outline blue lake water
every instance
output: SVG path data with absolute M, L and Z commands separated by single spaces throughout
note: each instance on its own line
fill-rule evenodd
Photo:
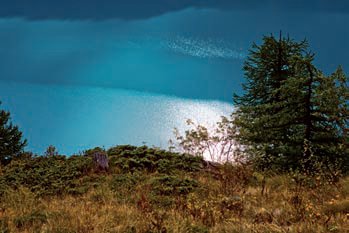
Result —
M 13 121 L 20 127 L 28 141 L 27 149 L 40 154 L 44 152 L 48 145 L 55 145 L 59 152 L 69 155 L 96 146 L 103 146 L 108 147 L 119 144 L 127 144 L 156 146 L 167 148 L 169 139 L 173 137 L 173 130 L 175 126 L 182 131 L 186 129 L 186 119 L 192 119 L 210 127 L 224 115 L 230 114 L 233 108 L 231 104 L 219 101 L 194 100 L 162 95 L 128 90 L 87 87 L 30 84 L 17 82 L 8 82 L 0 81 L 0 88 L 2 107 L 11 111 Z
M 19 125 L 29 143 L 27 149 L 42 154 L 47 146 L 51 144 L 56 146 L 61 153 L 70 154 L 96 146 L 108 147 L 117 144 L 154 145 L 166 148 L 174 127 L 185 130 L 185 119 L 190 118 L 211 126 L 222 115 L 229 115 L 232 111 L 231 101 L 233 92 L 240 92 L 243 79 L 242 65 L 253 42 L 261 43 L 262 36 L 271 33 L 278 34 L 281 30 L 297 40 L 308 38 L 311 50 L 316 53 L 315 63 L 327 74 L 333 72 L 339 63 L 348 71 L 349 30 L 348 23 L 349 15 L 340 12 L 313 10 L 300 11 L 295 9 L 284 8 L 276 11 L 271 3 L 272 7 L 261 8 L 257 7 L 249 10 L 188 8 L 137 20 L 81 20 L 46 18 L 31 20 L 20 17 L 16 18 L 10 17 L 0 18 L 0 100 L 5 108 L 11 112 L 14 123 Z

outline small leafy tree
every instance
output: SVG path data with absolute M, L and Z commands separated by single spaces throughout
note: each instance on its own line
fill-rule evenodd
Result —
M 53 157 L 58 155 L 58 152 L 55 146 L 51 145 L 49 145 L 45 152 L 44 156 L 49 157 Z
M 0 110 L 0 165 L 4 165 L 8 164 L 11 160 L 20 154 L 23 150 L 27 142 L 27 141 L 22 139 L 22 132 L 20 132 L 17 126 L 13 125 L 10 121 L 10 113 L 4 110 Z
M 204 157 L 204 158 L 214 162 L 224 163 L 229 162 L 237 162 L 237 160 L 245 160 L 243 149 L 236 141 L 236 136 L 238 132 L 236 127 L 233 123 L 233 119 L 230 117 L 226 117 L 222 116 L 221 120 L 217 122 L 215 127 L 211 130 L 204 126 L 196 123 L 189 119 L 187 121 L 187 125 L 191 128 L 184 132 L 182 136 L 178 129 L 174 130 L 175 137 L 177 144 L 170 140 L 170 144 L 171 144 L 173 148 L 179 149 L 184 152 L 195 156 Z

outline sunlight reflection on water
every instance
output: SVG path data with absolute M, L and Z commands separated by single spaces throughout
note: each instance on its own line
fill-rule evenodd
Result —
M 176 97 L 118 89 L 84 87 L 43 85 L 5 82 L 0 82 L 0 88 L 2 107 L 10 110 L 14 123 L 19 125 L 29 143 L 27 149 L 40 154 L 44 152 L 45 148 L 51 144 L 56 146 L 61 153 L 69 154 L 76 153 L 82 150 L 96 146 L 103 146 L 108 147 L 119 144 L 128 144 L 141 145 L 145 143 L 149 146 L 158 146 L 164 148 L 168 148 L 168 140 L 173 137 L 173 130 L 176 126 L 180 131 L 184 131 L 187 127 L 185 122 L 188 118 L 210 127 L 224 115 L 229 115 L 234 107 L 228 103 L 217 101 L 211 101 L 184 99 Z

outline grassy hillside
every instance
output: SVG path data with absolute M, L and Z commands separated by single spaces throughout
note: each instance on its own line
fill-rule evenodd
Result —
M 295 173 L 284 175 L 265 175 L 254 171 L 250 165 L 220 165 L 208 163 L 199 158 L 146 147 L 120 146 L 107 150 L 110 165 L 108 173 L 96 170 L 91 155 L 95 150 L 87 151 L 86 156 L 23 157 L 0 170 L 0 232 L 122 232 L 126 233 L 151 232 L 186 232 L 190 233 L 223 232 L 349 232 L 349 178 L 342 177 L 338 182 L 330 184 L 320 177 L 308 178 Z

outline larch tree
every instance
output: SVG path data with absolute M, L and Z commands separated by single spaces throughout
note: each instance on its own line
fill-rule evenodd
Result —
M 272 35 L 263 38 L 263 44 L 259 46 L 254 44 L 246 61 L 244 67 L 246 82 L 243 86 L 244 92 L 242 96 L 234 95 L 234 103 L 237 108 L 234 122 L 239 128 L 239 141 L 246 146 L 261 167 L 268 168 L 273 167 L 283 169 L 304 167 L 308 170 L 312 169 L 315 158 L 323 161 L 330 162 L 338 159 L 343 167 L 348 157 L 346 148 L 348 144 L 348 92 L 347 79 L 340 68 L 330 76 L 323 75 L 313 64 L 314 55 L 309 51 L 307 41 L 296 42 L 289 38 L 283 38 L 280 33 L 280 38 L 276 38 Z

